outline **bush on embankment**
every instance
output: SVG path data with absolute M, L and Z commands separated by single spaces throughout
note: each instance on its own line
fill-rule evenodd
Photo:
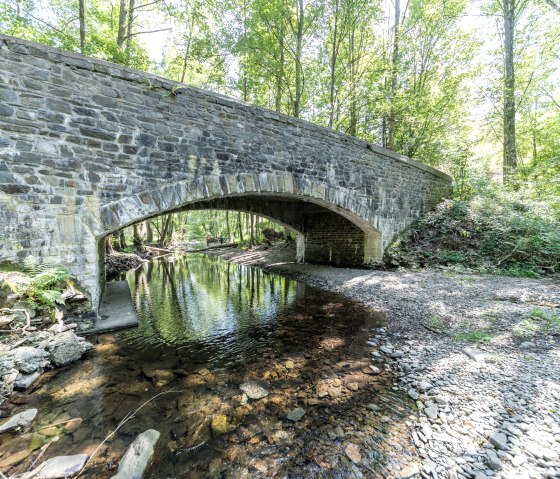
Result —
M 509 193 L 501 191 L 492 191 L 464 200 L 445 200 L 435 210 L 416 222 L 388 248 L 385 263 L 393 267 L 397 266 L 416 267 L 445 266 L 456 270 L 517 276 L 537 277 L 560 272 L 560 218 L 550 202 L 532 200 L 521 193 Z

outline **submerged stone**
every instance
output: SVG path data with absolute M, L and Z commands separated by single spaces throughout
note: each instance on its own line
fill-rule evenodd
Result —
M 113 479 L 142 479 L 146 470 L 150 464 L 154 453 L 154 449 L 160 437 L 160 433 L 152 428 L 137 436 L 137 437 L 130 446 L 120 462 L 117 474 L 113 476 Z
M 306 412 L 303 408 L 298 407 L 290 411 L 287 415 L 287 419 L 291 421 L 296 422 L 302 419 Z
M 361 462 L 361 455 L 358 446 L 352 443 L 350 443 L 345 447 L 345 452 L 347 456 L 352 462 L 357 463 Z
M 68 478 L 77 474 L 83 467 L 88 458 L 87 454 L 77 454 L 79 455 L 65 456 L 57 456 L 46 461 L 43 465 L 39 467 L 40 469 L 38 473 L 35 477 L 37 479 L 51 479 Z
M 268 396 L 269 392 L 266 388 L 266 383 L 258 381 L 254 381 L 250 380 L 240 385 L 240 389 L 246 394 L 249 399 L 253 399 L 255 400 L 263 398 Z
M 211 425 L 212 432 L 217 436 L 220 435 L 228 433 L 228 420 L 227 416 L 223 415 L 217 415 L 212 418 Z

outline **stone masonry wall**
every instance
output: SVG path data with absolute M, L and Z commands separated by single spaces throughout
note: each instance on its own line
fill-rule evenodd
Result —
M 320 205 L 348 219 L 367 234 L 372 251 L 369 256 L 379 256 L 394 236 L 450 192 L 450 178 L 439 171 L 360 140 L 277 113 L 120 66 L 9 37 L 0 34 L 0 261 L 19 261 L 32 255 L 40 260 L 66 265 L 89 291 L 95 303 L 100 297 L 98 243 L 110 232 L 137 221 L 204 199 L 253 194 L 289 198 Z

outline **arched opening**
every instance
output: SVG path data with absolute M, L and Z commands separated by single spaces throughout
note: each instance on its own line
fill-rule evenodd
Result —
M 105 275 L 104 261 L 105 255 L 105 238 L 123 228 L 153 219 L 164 214 L 193 211 L 210 210 L 241 212 L 272 220 L 295 234 L 296 246 L 293 260 L 304 263 L 330 264 L 336 266 L 360 266 L 369 265 L 382 258 L 382 246 L 380 232 L 372 227 L 370 223 L 352 212 L 320 200 L 313 198 L 284 194 L 244 193 L 202 199 L 152 213 L 138 218 L 130 219 L 119 227 L 108 231 L 99 238 L 99 284 L 101 291 L 104 287 Z

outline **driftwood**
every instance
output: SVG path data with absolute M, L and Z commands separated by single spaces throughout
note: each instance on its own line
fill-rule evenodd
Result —
M 173 251 L 166 249 L 152 246 L 144 245 L 144 248 L 150 250 L 151 250 L 164 254 L 168 254 L 173 253 Z
M 236 243 L 229 243 L 225 244 L 220 244 L 203 248 L 192 250 L 182 250 L 182 252 L 187 253 L 192 253 L 201 252 L 209 250 L 232 247 L 236 247 L 239 245 Z

